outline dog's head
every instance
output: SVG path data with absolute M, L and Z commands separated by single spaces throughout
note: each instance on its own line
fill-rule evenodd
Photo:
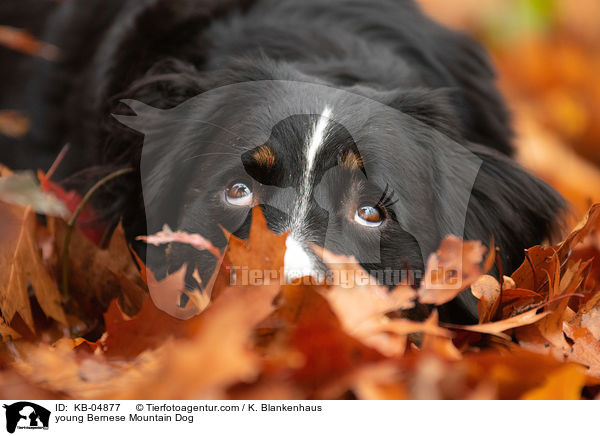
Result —
M 359 89 L 351 92 L 314 84 L 286 81 L 256 81 L 222 87 L 193 98 L 172 109 L 159 110 L 135 101 L 126 101 L 137 116 L 116 116 L 122 123 L 145 134 L 141 171 L 148 232 L 158 231 L 164 223 L 178 229 L 203 235 L 221 247 L 227 243 L 221 227 L 241 238 L 248 236 L 252 206 L 261 206 L 269 227 L 277 233 L 288 232 L 285 257 L 285 278 L 322 274 L 327 270 L 314 249 L 316 245 L 357 259 L 369 272 L 387 272 L 377 276 L 390 286 L 407 279 L 417 286 L 426 259 L 447 233 L 487 242 L 494 235 L 509 269 L 527 244 L 538 242 L 550 233 L 560 208 L 560 199 L 550 188 L 529 175 L 499 153 L 463 140 L 449 101 L 442 91 L 405 91 L 367 96 Z M 205 281 L 215 265 L 212 255 L 180 246 L 175 264 L 192 263 Z

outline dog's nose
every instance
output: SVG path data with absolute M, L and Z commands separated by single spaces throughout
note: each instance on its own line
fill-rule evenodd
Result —
M 286 240 L 286 249 L 284 257 L 284 273 L 286 282 L 290 283 L 296 279 L 307 276 L 313 277 L 320 281 L 326 272 L 326 267 L 314 252 L 304 244 L 296 239 L 293 235 L 289 235 Z

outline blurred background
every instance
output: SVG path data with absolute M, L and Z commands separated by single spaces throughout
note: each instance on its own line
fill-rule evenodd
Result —
M 430 15 L 448 26 L 465 31 L 480 41 L 490 52 L 499 74 L 499 84 L 511 107 L 517 138 L 518 160 L 531 171 L 554 186 L 572 203 L 574 213 L 568 224 L 573 224 L 584 215 L 591 203 L 600 201 L 600 0 L 417 0 Z M 11 55 L 16 62 L 24 54 L 44 57 L 51 62 L 57 55 L 56 48 L 36 39 L 41 32 L 43 17 L 59 0 L 22 0 L 23 4 L 17 9 L 29 11 L 25 17 L 14 10 L 14 3 L 0 1 L 0 50 L 9 62 L 0 68 L 0 81 L 11 84 L 12 78 L 22 73 L 16 68 L 11 68 Z M 29 128 L 29 120 L 15 107 L 0 107 L 0 135 L 23 136 Z M 22 29 L 25 21 L 30 28 Z
M 500 88 L 507 99 L 513 114 L 519 162 L 559 190 L 573 205 L 571 224 L 583 216 L 591 203 L 600 201 L 600 0 L 417 0 L 429 15 L 450 27 L 465 31 L 480 41 L 489 50 L 498 71 Z

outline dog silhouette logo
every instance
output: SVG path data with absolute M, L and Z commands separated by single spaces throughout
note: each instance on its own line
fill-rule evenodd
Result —
M 22 401 L 8 405 L 4 405 L 6 416 L 6 428 L 9 433 L 14 433 L 16 429 L 48 429 L 51 412 L 43 407 L 31 402 Z

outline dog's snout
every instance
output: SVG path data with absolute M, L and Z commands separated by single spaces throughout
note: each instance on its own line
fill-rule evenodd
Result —
M 289 235 L 286 240 L 286 249 L 284 257 L 284 273 L 286 282 L 290 283 L 296 279 L 307 276 L 313 277 L 319 280 L 323 278 L 326 273 L 327 269 L 322 260 L 318 257 L 314 251 L 305 244 L 301 242 L 292 235 Z

